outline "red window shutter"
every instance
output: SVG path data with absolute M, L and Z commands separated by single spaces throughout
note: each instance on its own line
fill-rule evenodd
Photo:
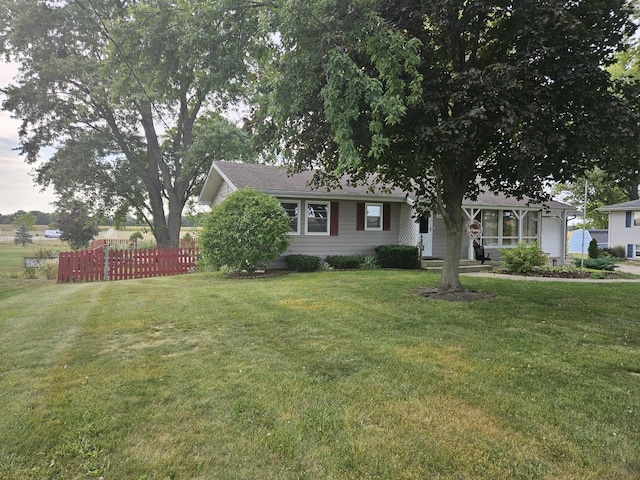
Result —
M 385 203 L 384 205 L 383 203 L 383 230 L 388 232 L 391 228 L 391 206 L 389 203 Z
M 356 205 L 356 229 L 359 231 L 363 231 L 365 227 L 365 203 L 358 202 Z
M 331 202 L 330 207 L 330 236 L 338 236 L 339 232 L 339 202 Z

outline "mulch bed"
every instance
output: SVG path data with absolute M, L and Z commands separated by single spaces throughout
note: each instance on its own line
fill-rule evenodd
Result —
M 534 277 L 556 278 L 577 279 L 590 279 L 597 278 L 592 275 L 593 272 L 569 271 L 544 271 L 536 273 L 523 274 L 514 272 L 508 272 L 500 272 L 506 275 L 514 275 Z M 613 279 L 618 278 L 617 272 L 601 271 L 602 278 L 607 279 Z

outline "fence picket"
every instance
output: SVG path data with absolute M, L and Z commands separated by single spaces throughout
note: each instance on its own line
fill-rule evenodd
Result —
M 108 280 L 118 280 L 172 275 L 188 273 L 196 264 L 198 251 L 193 247 L 188 248 L 128 250 L 110 249 L 109 254 Z M 105 280 L 105 244 L 103 239 L 102 243 L 94 242 L 91 248 L 82 251 L 70 252 L 60 252 L 58 259 L 58 282 L 97 281 Z

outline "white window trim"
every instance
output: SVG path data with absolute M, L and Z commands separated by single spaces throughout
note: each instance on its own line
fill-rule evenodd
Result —
M 384 213 L 384 208 L 382 203 L 365 203 L 364 212 L 364 231 L 383 231 Z M 367 222 L 368 215 L 367 214 L 367 210 L 369 206 L 374 206 L 379 207 L 380 211 L 380 217 L 379 227 L 368 227 Z
M 640 220 L 640 211 L 634 210 L 632 211 L 631 220 L 631 227 L 634 228 L 640 228 L 640 225 L 636 225 L 636 221 L 637 219 Z
M 483 209 L 483 212 L 487 210 L 497 211 L 498 229 L 498 235 L 486 237 L 483 235 L 481 240 L 483 245 L 487 248 L 514 248 L 518 245 L 511 243 L 507 244 L 503 243 L 505 239 L 514 240 L 517 242 L 525 241 L 528 243 L 532 241 L 540 241 L 540 229 L 541 221 L 540 212 L 537 212 L 538 217 L 537 226 L 538 231 L 536 236 L 524 236 L 523 231 L 524 227 L 523 222 L 524 217 L 527 212 L 532 212 L 529 210 L 517 210 L 505 208 L 492 208 L 488 209 Z M 517 237 L 504 235 L 504 211 L 509 211 L 513 213 L 518 221 L 518 233 Z M 497 241 L 493 244 L 485 245 L 485 239 L 489 239 Z
M 304 210 L 305 226 L 305 235 L 310 235 L 329 236 L 331 228 L 330 218 L 331 214 L 331 203 L 326 201 L 306 201 Z M 321 205 L 326 205 L 327 217 L 327 232 L 309 232 L 308 226 L 308 220 L 309 218 L 308 213 L 308 209 L 310 204 Z
M 279 198 L 278 200 L 282 207 L 283 202 L 284 203 L 295 203 L 297 206 L 298 213 L 297 220 L 297 230 L 288 232 L 289 235 L 300 235 L 301 227 L 300 222 L 301 224 L 301 201 L 299 200 L 293 200 L 283 199 Z

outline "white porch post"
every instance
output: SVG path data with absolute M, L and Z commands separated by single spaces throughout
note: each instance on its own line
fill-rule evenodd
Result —
M 469 208 L 463 208 L 463 211 L 467 217 L 468 220 L 473 220 L 477 214 L 482 209 L 478 209 L 471 207 Z M 473 239 L 467 235 L 468 243 L 467 259 L 471 260 L 475 258 L 475 255 L 473 247 Z

